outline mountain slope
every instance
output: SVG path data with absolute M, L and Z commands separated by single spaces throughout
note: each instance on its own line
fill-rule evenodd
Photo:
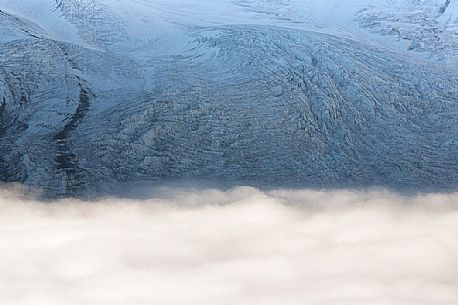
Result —
M 56 24 L 67 24 L 71 39 L 57 39 L 52 27 L 44 25 L 38 17 L 21 15 L 13 0 L 0 14 L 2 43 L 0 49 L 0 181 L 20 182 L 32 188 L 43 190 L 47 196 L 79 195 L 107 190 L 114 184 L 138 181 L 158 181 L 183 179 L 216 180 L 239 184 L 250 184 L 327 187 L 385 186 L 406 189 L 449 189 L 458 187 L 458 76 L 454 69 L 424 61 L 414 60 L 367 42 L 293 27 L 269 25 L 265 20 L 255 25 L 215 24 L 211 16 L 228 16 L 228 12 L 209 13 L 208 18 L 185 14 L 169 21 L 168 14 L 179 13 L 160 1 L 132 3 L 132 10 L 125 10 L 125 4 L 106 1 L 50 1 Z M 163 19 L 146 19 L 149 11 L 152 16 L 168 16 Z M 142 24 L 158 25 L 140 30 Z M 140 21 L 130 16 L 138 12 Z M 167 31 L 177 36 L 163 35 Z

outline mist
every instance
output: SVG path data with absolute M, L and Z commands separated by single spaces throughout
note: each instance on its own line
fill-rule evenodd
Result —
M 45 203 L 32 199 L 20 190 L 3 187 L 0 193 L 0 304 L 54 305 L 108 304 L 112 305 L 173 304 L 225 305 L 246 304 L 376 305 L 380 304 L 425 305 L 458 304 L 458 194 L 427 194 L 404 196 L 384 191 L 333 191 L 287 190 L 262 191 L 254 188 L 240 187 L 227 190 L 187 187 L 165 187 L 152 189 L 148 198 L 142 200 L 107 198 L 92 202 L 72 200 Z

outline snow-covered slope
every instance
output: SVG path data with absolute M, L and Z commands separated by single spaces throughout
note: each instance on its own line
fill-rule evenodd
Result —
M 426 58 L 438 62 L 457 65 L 458 61 L 458 1 L 454 0 L 364 0 L 354 1 L 332 0 L 313 1 L 307 0 L 238 0 L 236 3 L 260 14 L 272 15 L 276 18 L 285 19 L 295 23 L 302 27 L 309 26 L 348 32 L 367 39 L 376 41 L 384 46 L 420 58 Z
M 409 188 L 454 188 L 458 186 L 458 76 L 454 54 L 456 3 L 452 0 L 445 6 L 439 1 L 393 2 L 387 7 L 377 0 L 356 6 L 335 0 L 313 5 L 307 1 L 206 1 L 158 0 L 154 1 L 72 0 L 42 0 L 38 1 L 0 0 L 0 181 L 22 182 L 31 187 L 42 189 L 49 195 L 79 195 L 91 190 L 103 190 L 116 183 L 170 179 L 216 179 L 234 183 L 260 183 L 269 185 L 338 186 L 385 186 Z M 421 35 L 420 43 L 402 51 L 396 42 L 381 38 L 381 27 L 393 21 L 384 12 L 397 16 L 399 28 Z M 424 28 L 424 17 L 436 20 L 451 36 L 430 48 L 430 32 L 417 30 L 411 23 Z M 412 55 L 415 50 L 430 54 L 428 59 Z M 412 7 L 423 11 L 416 20 L 413 16 Z M 346 11 L 340 18 L 328 19 L 333 13 Z M 367 23 L 378 18 L 384 19 L 374 26 Z

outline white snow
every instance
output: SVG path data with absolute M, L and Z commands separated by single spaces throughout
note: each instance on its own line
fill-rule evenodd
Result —
M 76 27 L 66 20 L 55 11 L 56 1 L 54 0 L 0 0 L 0 10 L 4 10 L 4 11 L 29 20 L 37 24 L 46 31 L 46 33 L 50 38 L 82 45 L 87 46 L 79 36 Z
M 71 13 L 73 18 L 56 9 L 56 0 L 0 0 L 0 9 L 31 20 L 46 30 L 50 38 L 71 42 L 85 46 L 108 47 L 91 38 L 98 31 L 109 31 L 118 20 L 121 25 L 119 29 L 140 40 L 132 46 L 133 41 L 126 42 L 123 48 L 140 53 L 131 55 L 140 58 L 144 56 L 141 50 L 158 54 L 171 54 L 182 49 L 187 40 L 185 28 L 237 24 L 271 24 L 317 31 L 362 39 L 374 42 L 401 53 L 416 58 L 456 64 L 458 60 L 458 39 L 456 34 L 458 23 L 458 1 L 452 0 L 446 5 L 447 0 L 414 1 L 410 0 L 371 0 L 353 1 L 331 0 L 316 1 L 306 0 L 285 0 L 281 1 L 263 0 L 150 0 L 123 1 L 105 0 L 70 0 L 62 1 L 66 7 L 75 12 L 84 9 L 77 14 Z M 377 16 L 380 26 L 372 27 L 361 26 L 372 16 Z M 117 20 L 105 23 L 92 14 L 100 15 L 102 11 Z M 422 37 L 412 37 L 411 32 L 412 28 L 416 33 Z M 443 6 L 447 8 L 443 14 L 439 13 Z M 362 9 L 367 10 L 367 14 L 361 15 Z M 117 37 L 118 44 L 123 40 Z

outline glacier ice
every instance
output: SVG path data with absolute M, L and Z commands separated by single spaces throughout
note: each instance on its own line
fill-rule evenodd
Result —
M 108 190 L 111 185 L 119 183 L 189 179 L 216 180 L 232 183 L 322 187 L 344 187 L 379 186 L 413 189 L 449 189 L 458 187 L 458 75 L 453 55 L 456 50 L 453 42 L 428 50 L 437 55 L 434 61 L 418 59 L 354 36 L 300 25 L 293 15 L 285 20 L 286 12 L 295 1 L 252 1 L 191 2 L 180 9 L 181 1 L 139 1 L 77 0 L 43 1 L 51 10 L 27 10 L 23 1 L 0 0 L 0 181 L 19 182 L 50 195 L 80 195 L 93 191 Z M 370 16 L 389 21 L 384 14 L 366 10 L 355 15 L 354 24 L 367 23 Z M 417 46 L 425 46 L 425 40 L 420 39 Z M 42 16 L 54 16 L 45 23 Z M 26 1 L 32 6 L 38 2 Z

